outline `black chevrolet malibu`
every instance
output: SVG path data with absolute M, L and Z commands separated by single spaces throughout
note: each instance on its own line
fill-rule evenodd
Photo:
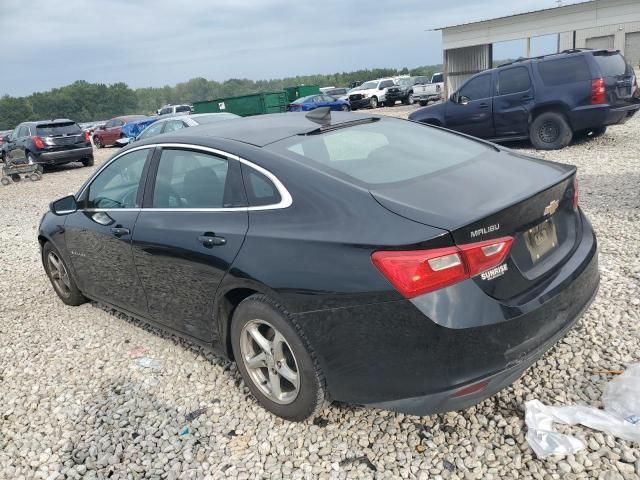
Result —
M 45 270 L 62 301 L 72 306 L 93 299 L 209 346 L 236 360 L 246 384 L 264 408 L 288 420 L 302 420 L 314 414 L 329 399 L 421 415 L 469 407 L 507 386 L 566 333 L 592 301 L 599 283 L 596 237 L 579 206 L 575 167 L 527 157 L 492 144 L 430 126 L 392 118 L 317 111 L 259 116 L 187 129 L 131 145 L 110 158 L 74 195 L 55 201 L 40 224 L 39 241 Z

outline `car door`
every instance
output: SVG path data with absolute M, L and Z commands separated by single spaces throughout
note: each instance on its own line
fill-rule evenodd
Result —
M 472 78 L 466 83 L 459 90 L 446 105 L 445 117 L 446 127 L 458 131 L 481 138 L 492 138 L 495 132 L 493 124 L 491 91 L 492 93 L 492 73 L 486 73 Z
M 153 147 L 141 147 L 126 152 L 116 157 L 103 167 L 78 196 L 78 210 L 66 218 L 64 237 L 73 267 L 78 276 L 84 292 L 90 297 L 102 300 L 134 313 L 146 315 L 147 311 L 146 297 L 134 265 L 131 247 L 131 242 L 142 201 L 145 181 L 151 154 Z
M 493 115 L 496 137 L 523 136 L 528 134 L 530 112 L 534 105 L 534 92 L 528 68 L 524 65 L 497 70 L 496 94 L 493 99 Z
M 103 144 L 108 145 L 113 144 L 119 137 L 121 132 L 121 128 L 124 123 L 123 121 L 118 119 L 114 119 L 107 123 L 103 136 Z
M 13 162 L 22 163 L 26 162 L 25 143 L 29 135 L 29 128 L 25 125 L 20 125 L 12 132 L 7 149 L 7 157 Z
M 147 295 L 150 317 L 155 321 L 204 341 L 211 342 L 217 337 L 217 330 L 214 326 L 214 296 L 219 285 L 240 249 L 248 228 L 248 214 L 238 161 L 210 149 L 167 147 L 160 148 L 153 163 L 154 172 L 150 182 L 151 188 L 145 196 L 143 208 L 136 224 L 133 240 L 134 261 Z

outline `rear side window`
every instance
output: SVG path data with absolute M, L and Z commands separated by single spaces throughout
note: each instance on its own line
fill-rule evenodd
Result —
M 190 107 L 187 105 L 182 106 L 176 107 L 176 113 L 181 112 L 190 112 Z
M 529 74 L 527 68 L 523 67 L 518 67 L 516 68 L 512 68 L 499 72 L 498 79 L 498 95 L 505 95 L 519 92 L 523 92 L 529 89 L 531 85 Z
M 543 81 L 546 86 L 556 86 L 590 80 L 591 74 L 587 63 L 583 55 L 578 55 L 570 57 L 543 61 L 538 63 L 538 70 Z
M 491 74 L 485 74 L 472 79 L 463 86 L 460 91 L 460 96 L 467 97 L 471 101 L 487 98 L 491 96 Z
M 229 161 L 225 158 L 203 153 L 184 150 L 171 150 L 167 149 L 162 152 L 159 163 L 153 194 L 153 208 L 223 208 L 226 181 Z
M 37 125 L 36 130 L 36 134 L 39 136 L 52 136 L 75 135 L 80 134 L 81 130 L 79 126 L 75 123 L 57 123 L 53 124 L 43 124 Z
M 618 53 L 598 52 L 594 54 L 594 58 L 599 67 L 602 77 L 608 77 L 619 76 L 627 74 L 629 68 L 622 55 Z
M 281 201 L 281 197 L 275 185 L 264 175 L 256 170 L 246 165 L 242 165 L 242 169 L 245 182 L 245 186 L 250 206 L 260 206 L 273 205 L 277 204 Z
M 489 147 L 478 142 L 434 128 L 404 121 L 386 119 L 370 123 L 346 127 L 320 134 L 294 137 L 277 142 L 266 147 L 301 163 L 310 165 L 340 178 L 369 186 L 407 181 L 435 173 L 473 159 L 488 151 Z

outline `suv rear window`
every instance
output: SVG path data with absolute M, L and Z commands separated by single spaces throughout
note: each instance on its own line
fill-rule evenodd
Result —
M 473 159 L 488 151 L 488 147 L 478 142 L 427 126 L 395 120 L 382 120 L 376 122 L 351 126 L 320 134 L 294 137 L 279 141 L 266 147 L 304 164 L 308 164 L 344 179 L 369 186 L 406 181 L 434 173 Z
M 599 67 L 603 77 L 610 77 L 624 75 L 628 72 L 628 67 L 622 55 L 618 53 L 608 52 L 597 52 L 593 54 L 595 60 Z
M 569 57 L 542 61 L 538 63 L 538 70 L 545 85 L 550 86 L 554 86 L 591 80 L 591 74 L 587 63 L 583 55 L 577 55 Z
M 52 124 L 41 124 L 37 125 L 36 130 L 36 134 L 39 136 L 54 136 L 71 135 L 80 134 L 81 130 L 79 126 L 75 123 L 56 123 Z

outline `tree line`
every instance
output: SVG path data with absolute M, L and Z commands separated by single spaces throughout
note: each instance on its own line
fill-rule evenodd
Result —
M 324 75 L 320 74 L 265 80 L 231 79 L 221 82 L 197 78 L 171 86 L 132 89 L 125 83 L 120 82 L 109 85 L 98 83 L 91 83 L 80 80 L 66 86 L 22 97 L 14 97 L 7 95 L 0 98 L 0 130 L 11 129 L 23 121 L 59 118 L 69 118 L 78 122 L 105 120 L 116 116 L 128 114 L 153 114 L 157 109 L 166 104 L 180 104 L 259 92 L 279 91 L 286 87 L 306 84 L 324 86 L 348 86 L 353 82 L 398 75 L 431 75 L 443 68 L 440 64 L 409 69 L 382 68 Z

